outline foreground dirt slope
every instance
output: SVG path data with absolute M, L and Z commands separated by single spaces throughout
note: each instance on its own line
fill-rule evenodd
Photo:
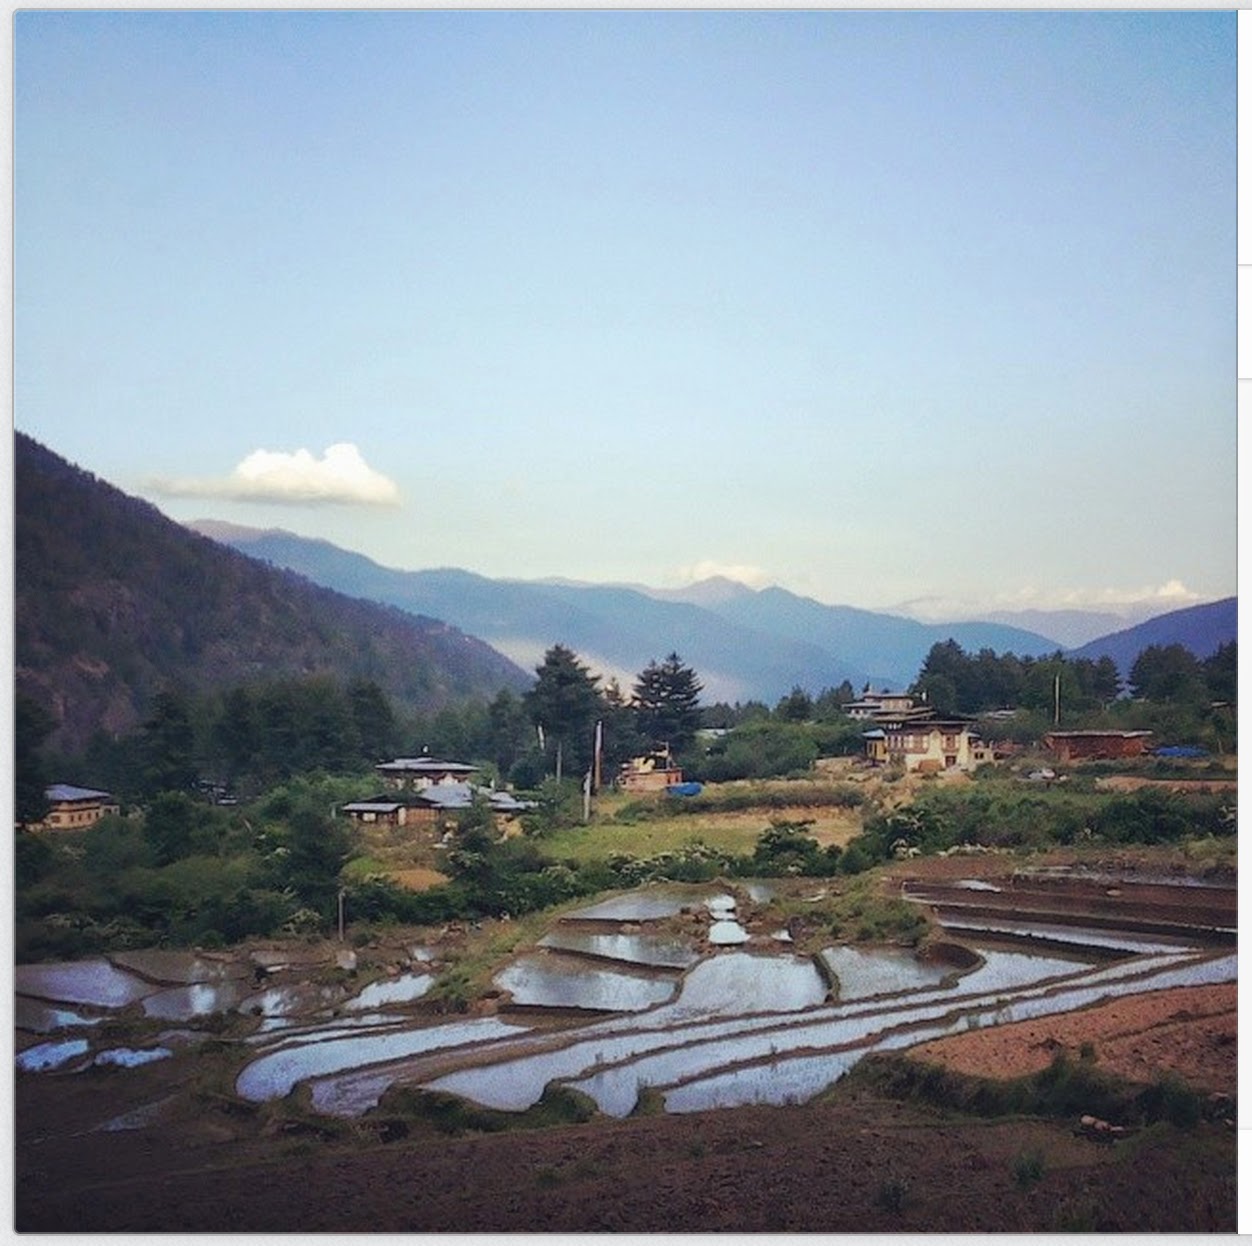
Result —
M 39 1231 L 395 1232 L 538 1231 L 1019 1231 L 1075 1228 L 1108 1231 L 1234 1230 L 1234 1131 L 1206 1125 L 1188 1134 L 1153 1133 L 1111 1148 L 1075 1136 L 1069 1126 L 1030 1121 L 1010 1123 L 952 1122 L 915 1108 L 865 1098 L 801 1108 L 736 1110 L 675 1118 L 640 1118 L 567 1127 L 519 1136 L 433 1137 L 362 1147 L 273 1138 L 268 1146 L 180 1148 L 176 1139 L 131 1134 L 97 1137 L 74 1148 L 31 1146 L 19 1161 L 18 1228 Z M 1023 1155 L 1039 1156 L 1044 1172 L 1025 1189 L 1014 1175 Z
M 910 1050 L 914 1058 L 942 1064 L 960 1073 L 984 1077 L 991 1068 L 1002 1078 L 1037 1072 L 1046 1067 L 1060 1050 L 1077 1060 L 1089 1044 L 1101 1069 L 1130 1081 L 1148 1083 L 1168 1069 L 1195 1089 L 1229 1095 L 1236 1092 L 1237 987 L 1231 983 L 1150 993 L 1114 1001 L 1082 1011 L 1000 1026 L 927 1043 Z

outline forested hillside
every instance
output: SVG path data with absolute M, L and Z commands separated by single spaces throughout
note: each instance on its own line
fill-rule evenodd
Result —
M 15 437 L 16 686 L 48 710 L 57 724 L 50 743 L 64 753 L 82 749 L 94 731 L 123 732 L 138 724 L 159 689 L 174 685 L 195 691 L 277 676 L 320 674 L 373 681 L 404 711 L 431 712 L 466 696 L 489 698 L 502 688 L 523 689 L 530 681 L 527 674 L 484 643 L 442 622 L 347 597 L 242 556 L 173 522 L 152 507 L 73 466 L 20 432 Z

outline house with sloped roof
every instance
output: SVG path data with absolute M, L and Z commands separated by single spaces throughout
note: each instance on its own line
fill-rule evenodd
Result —
M 866 760 L 872 765 L 899 764 L 909 772 L 936 773 L 947 771 L 970 771 L 994 758 L 991 747 L 984 743 L 971 718 L 958 715 L 941 715 L 932 710 L 921 712 L 913 711 L 880 721 L 862 735 L 866 746 Z
M 460 781 L 448 781 L 427 784 L 395 796 L 383 794 L 341 806 L 340 812 L 360 825 L 427 826 L 441 825 L 451 816 L 471 808 L 476 797 L 486 801 L 494 815 L 506 820 L 535 807 L 534 802 L 521 800 L 509 792 L 494 790 Z
M 867 687 L 858 699 L 846 703 L 843 707 L 844 713 L 855 720 L 875 719 L 913 711 L 916 699 L 908 693 L 892 693 L 888 691 L 874 692 Z
M 31 824 L 30 830 L 84 830 L 110 814 L 118 814 L 121 808 L 115 798 L 107 792 L 58 782 L 45 789 L 45 797 L 50 809 L 41 822 Z
M 402 800 L 393 800 L 383 795 L 371 799 L 347 803 L 340 807 L 340 813 L 359 824 L 368 825 L 403 826 L 407 823 L 408 804 Z
M 409 790 L 414 791 L 441 784 L 465 782 L 480 769 L 472 764 L 436 759 L 424 754 L 417 757 L 404 757 L 378 764 L 375 769 L 387 787 L 396 790 Z
M 1062 761 L 1121 759 L 1142 756 L 1147 750 L 1154 733 L 1148 730 L 1074 730 L 1050 732 L 1043 737 L 1044 744 Z

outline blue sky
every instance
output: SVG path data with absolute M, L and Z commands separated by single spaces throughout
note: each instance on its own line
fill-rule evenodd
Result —
M 1235 592 L 1235 13 L 460 12 L 22 12 L 15 16 L 15 426 L 178 520 L 206 516 L 322 537 L 396 567 L 460 566 L 490 575 L 678 584 L 719 570 L 833 602 L 943 614 L 1159 598 L 1164 609 Z

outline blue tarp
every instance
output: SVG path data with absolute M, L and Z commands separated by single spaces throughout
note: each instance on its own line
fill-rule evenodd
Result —
M 1167 746 L 1154 749 L 1154 755 L 1159 757 L 1174 758 L 1203 758 L 1209 755 L 1206 749 L 1193 746 Z
M 668 785 L 665 790 L 668 795 L 680 797 L 692 797 L 700 794 L 702 790 L 702 784 L 695 782 L 686 782 Z

